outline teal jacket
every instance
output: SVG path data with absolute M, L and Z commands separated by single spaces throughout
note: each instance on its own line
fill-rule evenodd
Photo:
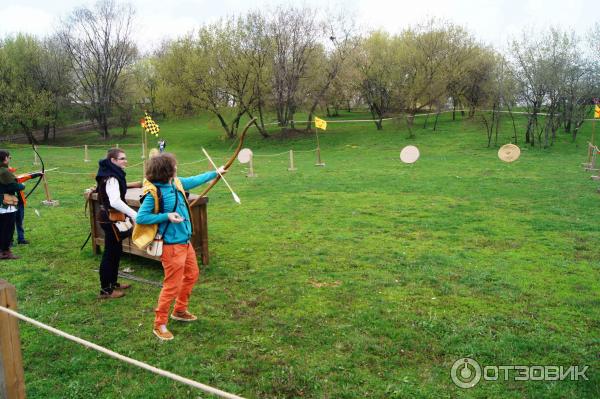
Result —
M 186 201 L 182 194 L 177 190 L 174 183 L 153 183 L 156 187 L 160 189 L 164 204 L 163 213 L 154 214 L 154 198 L 150 195 L 146 195 L 141 205 L 136 218 L 136 223 L 141 224 L 159 224 L 159 231 L 163 236 L 164 244 L 175 244 L 186 243 L 190 241 L 192 234 L 192 227 Z M 199 175 L 185 178 L 179 178 L 185 191 L 188 191 L 217 177 L 217 172 L 208 172 Z M 165 235 L 165 230 L 168 220 L 168 213 L 176 212 L 184 218 L 184 221 L 180 223 L 170 223 Z M 178 197 L 177 206 L 174 211 L 176 195 Z

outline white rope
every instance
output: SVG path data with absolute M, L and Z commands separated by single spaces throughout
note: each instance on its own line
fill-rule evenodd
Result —
M 193 161 L 185 163 L 178 163 L 178 166 L 185 165 L 187 165 L 199 163 L 205 161 L 207 161 L 207 158 L 205 158 L 195 161 Z
M 343 120 L 339 120 L 327 119 L 326 122 L 329 123 L 341 123 L 370 122 L 389 121 L 389 120 L 405 118 L 409 116 L 416 117 L 428 116 L 441 114 L 453 112 L 468 112 L 468 110 L 458 109 L 456 110 L 448 110 L 437 112 L 413 114 L 415 115 L 408 114 L 378 119 L 365 119 Z M 498 110 L 494 111 L 490 110 L 477 110 L 483 112 L 488 112 L 509 113 L 510 111 Z M 289 123 L 300 124 L 307 124 L 307 121 L 296 121 L 294 120 Z M 530 114 L 532 113 L 526 112 L 520 112 L 512 111 L 512 114 Z M 274 122 L 265 124 L 265 126 L 270 125 L 277 125 L 279 122 Z M 545 116 L 550 115 L 545 113 L 537 113 L 537 115 Z M 314 120 L 309 123 L 314 123 Z M 588 120 L 593 120 L 591 119 L 585 119 Z
M 128 169 L 126 168 L 131 168 L 136 167 L 142 164 L 143 164 L 144 161 L 142 161 L 138 163 L 133 165 L 129 165 L 126 167 L 124 168 Z
M 530 112 L 519 112 L 513 111 L 495 110 L 478 110 L 481 112 L 487 112 L 504 113 L 521 114 L 532 115 L 532 113 Z M 535 115 L 546 116 L 551 115 L 547 113 L 538 113 Z M 556 114 L 552 114 L 556 116 L 560 115 L 561 114 L 557 113 Z
M 285 152 L 274 154 L 263 154 L 265 155 L 259 154 L 254 154 L 253 157 L 274 157 L 286 154 L 289 154 L 289 151 L 285 151 Z
M 59 146 L 41 145 L 37 145 L 38 149 L 43 148 L 62 149 L 82 148 L 84 148 L 84 146 L 83 145 L 75 146 Z
M 97 172 L 93 171 L 87 172 L 72 172 L 54 171 L 52 172 L 58 174 L 77 175 L 93 175 Z
M 292 150 L 296 153 L 303 153 L 314 152 L 318 149 L 316 147 L 315 149 L 309 150 Z M 285 153 L 289 153 L 289 151 L 288 151 Z
M 62 337 L 87 347 L 98 351 L 114 358 L 139 367 L 175 381 L 182 383 L 223 398 L 232 399 L 243 399 L 242 397 L 219 390 L 219 389 L 208 386 L 164 370 L 157 368 L 107 349 L 98 345 L 66 333 L 54 328 L 22 315 L 6 307 L 0 306 L 0 310 L 8 314 Z

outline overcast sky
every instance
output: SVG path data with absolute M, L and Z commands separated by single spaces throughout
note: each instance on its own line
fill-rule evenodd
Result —
M 359 0 L 334 1 L 326 0 L 306 0 L 301 4 L 332 9 L 343 7 L 353 15 L 362 30 L 383 29 L 394 34 L 407 27 L 426 20 L 430 17 L 439 17 L 464 27 L 478 39 L 499 49 L 503 49 L 510 38 L 516 36 L 525 28 L 544 28 L 552 25 L 574 30 L 583 36 L 600 17 L 593 1 L 573 0 L 459 0 L 417 0 L 409 1 Z M 135 39 L 144 51 L 155 48 L 162 38 L 173 38 L 181 35 L 204 23 L 211 22 L 228 15 L 238 15 L 252 9 L 271 10 L 278 4 L 288 4 L 284 0 L 129 0 L 136 11 Z M 41 37 L 52 33 L 60 20 L 70 13 L 76 6 L 93 5 L 95 1 L 81 0 L 0 0 L 0 37 L 17 32 L 27 32 Z

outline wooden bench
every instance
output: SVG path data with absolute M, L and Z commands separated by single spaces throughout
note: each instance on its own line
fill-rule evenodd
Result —
M 201 258 L 201 263 L 207 266 L 209 262 L 208 243 L 207 210 L 208 197 L 203 197 L 198 200 L 191 209 L 191 218 L 194 226 L 194 230 L 191 241 L 197 253 Z M 104 246 L 104 231 L 101 227 L 99 221 L 99 216 L 100 208 L 97 193 L 92 193 L 89 208 L 89 213 L 91 233 L 92 249 L 95 255 L 100 254 L 100 246 Z M 129 188 L 126 194 L 126 203 L 133 209 L 137 211 L 140 206 L 140 197 L 143 191 L 139 188 Z M 149 256 L 145 250 L 140 250 L 132 243 L 130 239 L 126 239 L 123 243 L 123 252 L 132 254 L 159 261 L 161 257 Z M 198 196 L 191 193 L 188 199 L 191 204 Z M 90 194 L 85 192 L 84 196 L 87 199 Z

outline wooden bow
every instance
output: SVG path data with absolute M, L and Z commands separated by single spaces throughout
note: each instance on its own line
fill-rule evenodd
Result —
M 255 123 L 257 118 L 254 117 L 246 124 L 240 136 L 240 140 L 238 146 L 233 154 L 224 166 L 224 169 L 227 170 L 229 169 L 235 160 L 242 148 L 245 136 L 247 132 L 251 125 Z M 200 198 L 205 197 L 208 192 L 212 189 L 217 182 L 221 179 L 221 175 L 217 175 L 217 176 L 205 189 L 190 205 L 191 208 Z

